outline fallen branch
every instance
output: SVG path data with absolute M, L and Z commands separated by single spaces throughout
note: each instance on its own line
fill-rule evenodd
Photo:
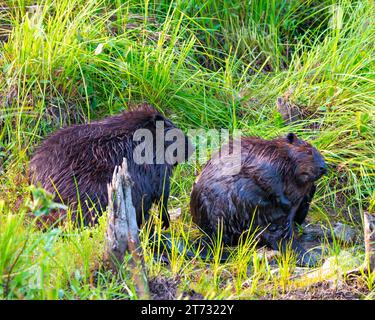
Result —
M 106 235 L 106 243 L 104 255 L 104 261 L 105 265 L 115 272 L 119 272 L 127 252 L 131 253 L 131 258 L 127 265 L 129 268 L 140 299 L 150 299 L 147 277 L 144 268 L 143 257 L 141 251 L 136 218 L 136 212 L 132 202 L 132 198 L 131 191 L 132 181 L 128 172 L 126 159 L 124 158 L 122 165 L 115 168 L 111 184 L 108 185 L 108 223 Z

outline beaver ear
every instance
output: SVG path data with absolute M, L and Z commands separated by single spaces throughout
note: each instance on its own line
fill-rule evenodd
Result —
M 286 137 L 288 142 L 291 144 L 292 144 L 298 139 L 296 135 L 293 133 L 288 133 Z

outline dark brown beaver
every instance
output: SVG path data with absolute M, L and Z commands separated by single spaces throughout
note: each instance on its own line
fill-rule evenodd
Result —
M 177 162 L 185 161 L 191 146 L 188 138 L 167 119 L 151 106 L 145 103 L 134 110 L 87 124 L 68 127 L 60 130 L 48 137 L 37 149 L 30 162 L 31 181 L 35 184 L 39 184 L 48 191 L 55 195 L 55 201 L 70 205 L 74 211 L 72 216 L 74 220 L 85 225 L 91 225 L 97 222 L 98 215 L 106 208 L 108 202 L 107 185 L 111 180 L 115 166 L 121 164 L 124 156 L 128 161 L 128 169 L 134 183 L 132 194 L 133 203 L 136 209 L 138 225 L 142 224 L 142 215 L 147 219 L 149 210 L 153 203 L 158 203 L 162 208 L 162 217 L 164 226 L 168 228 L 169 218 L 167 207 L 170 185 L 170 177 L 175 164 L 156 161 L 156 154 L 164 151 L 173 142 L 163 142 L 161 149 L 157 147 L 156 136 L 156 126 L 163 126 L 162 136 L 176 131 L 182 134 L 184 146 L 184 158 Z M 135 141 L 134 134 L 139 129 L 147 129 L 152 135 L 152 163 L 137 164 L 134 160 L 133 151 L 144 141 Z M 53 216 L 45 217 L 45 221 L 53 221 L 61 214 L 56 212 Z M 82 215 L 78 213 L 77 207 L 82 209 Z
M 241 139 L 241 167 L 238 173 L 231 175 L 225 174 L 225 157 L 220 159 L 222 166 L 216 160 L 217 154 L 207 163 L 193 186 L 191 195 L 190 208 L 193 220 L 201 229 L 211 236 L 216 236 L 218 232 L 218 223 L 222 221 L 223 233 L 223 242 L 228 245 L 236 245 L 244 231 L 257 232 L 261 244 L 267 245 L 275 249 L 284 248 L 293 237 L 293 225 L 295 221 L 301 224 L 304 220 L 309 209 L 309 204 L 315 192 L 315 183 L 326 171 L 326 165 L 320 153 L 308 143 L 298 138 L 293 133 L 286 136 L 272 140 L 267 140 L 251 137 L 245 137 Z M 298 255 L 299 263 L 304 264 L 314 264 L 303 248 L 293 238 L 292 247 Z

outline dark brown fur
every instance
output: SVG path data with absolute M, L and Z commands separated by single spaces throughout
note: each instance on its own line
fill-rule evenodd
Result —
M 134 182 L 132 193 L 133 203 L 136 209 L 138 225 L 142 223 L 143 212 L 146 218 L 153 203 L 157 203 L 162 206 L 162 218 L 165 227 L 169 226 L 169 218 L 167 207 L 169 192 L 170 177 L 174 166 L 169 164 L 148 164 L 138 165 L 133 160 L 133 151 L 138 142 L 133 141 L 133 134 L 138 129 L 149 129 L 153 134 L 155 151 L 155 121 L 164 121 L 164 133 L 175 127 L 171 121 L 167 119 L 151 106 L 145 104 L 134 110 L 87 124 L 77 125 L 59 130 L 47 138 L 35 152 L 30 162 L 31 179 L 34 184 L 39 184 L 48 191 L 55 195 L 55 201 L 70 205 L 73 210 L 73 219 L 86 225 L 91 225 L 97 222 L 97 218 L 106 207 L 108 202 L 107 185 L 111 180 L 115 166 L 121 164 L 123 157 L 127 158 L 129 172 Z M 52 216 L 44 218 L 49 223 L 65 213 L 58 212 Z M 82 209 L 82 216 L 77 211 L 79 201 Z M 186 148 L 189 142 L 186 136 Z
M 241 169 L 239 173 L 234 175 L 223 175 L 224 165 L 220 166 L 212 159 L 207 163 L 192 189 L 190 206 L 193 220 L 206 234 L 216 236 L 218 231 L 218 222 L 223 222 L 223 242 L 229 245 L 236 245 L 241 235 L 246 231 L 260 231 L 258 235 L 261 243 L 276 249 L 280 246 L 285 247 L 288 240 L 293 239 L 293 223 L 297 221 L 300 225 L 304 220 L 308 211 L 310 202 L 315 192 L 315 181 L 321 177 L 326 171 L 326 166 L 323 158 L 317 150 L 308 143 L 299 139 L 293 134 L 272 140 L 266 140 L 252 137 L 242 138 L 241 143 Z M 291 247 L 303 258 L 304 251 L 294 239 Z M 302 263 L 307 263 L 306 258 Z

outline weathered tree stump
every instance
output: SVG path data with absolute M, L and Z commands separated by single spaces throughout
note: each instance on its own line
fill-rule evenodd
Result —
M 119 272 L 123 264 L 124 258 L 127 253 L 131 253 L 131 258 L 126 267 L 128 266 L 134 283 L 137 289 L 139 299 L 150 299 L 147 277 L 144 268 L 144 264 L 140 246 L 139 233 L 136 217 L 136 212 L 132 202 L 132 197 L 131 193 L 132 181 L 128 171 L 125 157 L 121 166 L 116 166 L 113 175 L 112 182 L 108 186 L 108 220 L 104 258 L 105 265 L 115 272 Z

